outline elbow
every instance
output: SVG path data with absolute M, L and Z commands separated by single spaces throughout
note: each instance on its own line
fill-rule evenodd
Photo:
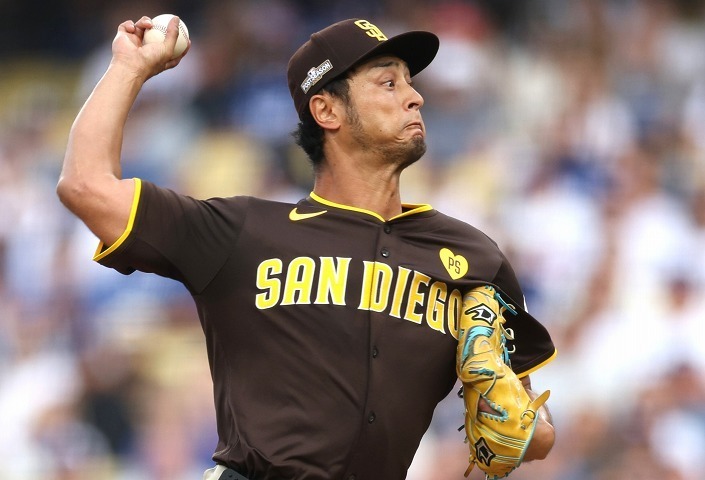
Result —
M 87 186 L 84 182 L 61 175 L 56 187 L 56 193 L 62 204 L 70 210 L 74 211 L 79 202 L 79 199 L 86 198 L 87 192 Z
M 109 190 L 109 186 L 105 182 L 101 183 L 99 178 L 90 178 L 80 175 L 62 175 L 59 179 L 56 186 L 56 193 L 60 201 L 67 209 L 80 218 L 82 218 L 97 206 L 105 203 L 105 192 Z

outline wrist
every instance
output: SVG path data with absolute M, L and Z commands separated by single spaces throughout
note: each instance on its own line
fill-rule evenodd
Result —
M 119 57 L 113 57 L 104 76 L 111 77 L 118 81 L 128 84 L 132 84 L 140 88 L 148 79 L 151 76 L 147 70 L 126 59 Z

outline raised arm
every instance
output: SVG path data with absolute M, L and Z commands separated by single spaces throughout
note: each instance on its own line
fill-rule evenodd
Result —
M 141 45 L 145 30 L 151 27 L 151 19 L 143 16 L 138 22 L 126 21 L 120 24 L 112 45 L 112 59 L 107 70 L 81 109 L 71 128 L 62 170 L 57 187 L 57 194 L 64 205 L 85 223 L 100 240 L 109 245 L 119 238 L 127 226 L 134 195 L 134 180 L 122 179 L 120 162 L 124 128 L 130 110 L 141 88 L 148 79 L 168 69 L 174 68 L 188 51 L 188 47 L 179 58 L 171 60 L 178 33 L 178 18 L 173 18 L 168 27 L 165 42 Z

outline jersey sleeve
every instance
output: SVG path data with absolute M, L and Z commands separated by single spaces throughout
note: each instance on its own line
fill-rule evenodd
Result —
M 504 298 L 515 307 L 517 315 L 507 314 L 505 326 L 513 335 L 514 339 L 508 341 L 512 370 L 520 377 L 526 376 L 545 365 L 554 359 L 557 352 L 550 335 L 545 326 L 528 313 L 523 292 L 513 269 L 505 256 L 493 282 L 507 298 Z
M 94 260 L 123 274 L 130 274 L 135 271 L 153 273 L 182 282 L 194 293 L 199 293 L 205 288 L 226 261 L 237 238 L 246 215 L 248 197 L 234 197 L 227 199 L 198 200 L 135 178 L 136 189 L 129 221 L 124 233 L 112 246 L 99 245 Z

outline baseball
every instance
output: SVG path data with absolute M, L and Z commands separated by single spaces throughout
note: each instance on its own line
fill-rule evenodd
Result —
M 143 39 L 143 44 L 164 42 L 166 35 L 168 23 L 175 16 L 171 14 L 162 14 L 152 18 L 152 28 L 145 31 Z M 180 19 L 179 26 L 179 34 L 175 45 L 173 57 L 171 58 L 176 58 L 182 54 L 186 48 L 188 44 L 189 35 L 188 30 L 184 22 Z

